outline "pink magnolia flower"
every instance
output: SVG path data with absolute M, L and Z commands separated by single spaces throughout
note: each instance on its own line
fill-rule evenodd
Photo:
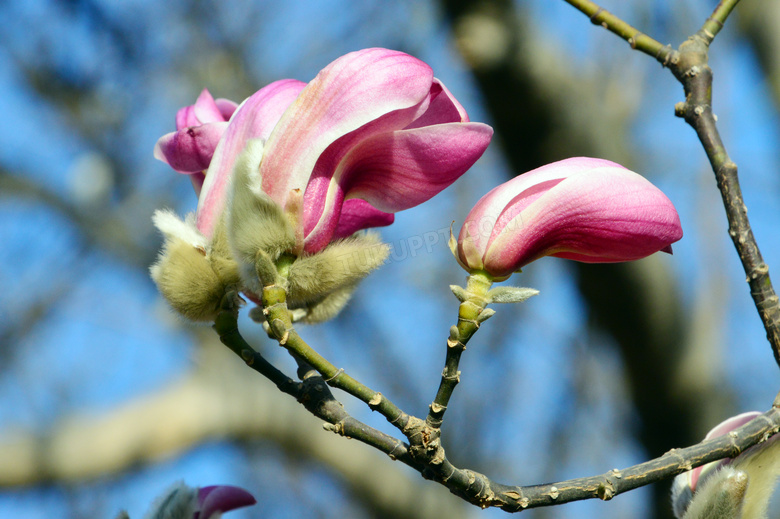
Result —
M 492 129 L 485 124 L 469 122 L 466 112 L 424 62 L 401 52 L 375 48 L 350 53 L 333 61 L 308 84 L 288 79 L 270 84 L 246 100 L 233 115 L 211 158 L 199 199 L 196 222 L 199 232 L 210 238 L 225 207 L 237 157 L 250 144 L 263 147 L 258 154 L 259 168 L 256 188 L 267 194 L 290 218 L 302 243 L 298 243 L 299 252 L 314 253 L 323 249 L 330 241 L 350 235 L 361 229 L 391 224 L 396 212 L 425 202 L 455 181 L 481 156 L 492 138 Z M 160 152 L 175 168 L 190 162 L 201 167 L 216 133 L 212 128 L 207 139 L 183 139 L 181 130 L 175 134 L 184 144 L 173 143 L 174 137 L 164 137 L 158 146 L 159 150 L 175 150 L 181 160 L 173 161 L 174 152 Z
M 751 447 L 734 458 L 727 458 L 709 463 L 680 474 L 674 480 L 672 486 L 672 505 L 676 517 L 686 519 L 738 517 L 766 517 L 767 507 L 775 486 L 775 481 L 780 471 L 779 454 L 780 436 L 775 435 L 768 440 Z M 734 416 L 720 423 L 706 435 L 705 440 L 711 439 L 726 435 L 762 415 L 757 411 L 751 411 Z M 712 512 L 718 510 L 718 515 Z
M 242 488 L 228 485 L 220 485 L 195 488 L 188 486 L 182 482 L 177 482 L 167 489 L 165 493 L 158 497 L 152 505 L 145 517 L 176 519 L 216 519 L 224 513 L 240 508 L 254 505 L 257 501 L 251 494 Z M 117 519 L 128 518 L 126 512 L 121 512 Z
M 552 163 L 519 176 L 495 188 L 478 201 L 467 217 L 452 252 L 467 271 L 484 271 L 498 280 L 505 279 L 525 265 L 543 256 L 554 256 L 585 262 L 600 263 L 636 260 L 658 251 L 671 252 L 671 244 L 683 236 L 677 211 L 667 197 L 643 177 L 615 163 L 600 159 L 579 157 Z
M 227 122 L 235 111 L 238 105 L 234 102 L 226 99 L 214 99 L 206 88 L 199 96 L 194 105 L 183 107 L 176 113 L 176 132 L 167 134 L 158 140 L 154 150 L 154 156 L 170 165 L 173 169 L 181 173 L 189 174 L 197 193 L 199 194 L 205 177 L 205 171 L 209 165 L 217 145 L 227 127 Z
M 202 487 L 198 489 L 197 496 L 198 509 L 193 515 L 192 519 L 208 519 L 214 517 L 218 517 L 225 512 L 244 507 L 254 505 L 257 501 L 250 493 L 239 487 L 224 485 Z

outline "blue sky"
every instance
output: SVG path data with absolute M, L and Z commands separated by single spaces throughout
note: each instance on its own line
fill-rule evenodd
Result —
M 452 46 L 446 25 L 431 2 L 365 3 L 269 2 L 259 11 L 247 0 L 214 3 L 210 29 L 194 35 L 187 26 L 191 5 L 186 2 L 97 2 L 110 22 L 133 29 L 129 55 L 109 41 L 85 4 L 12 0 L 0 8 L 0 17 L 9 20 L 0 39 L 0 107 L 5 123 L 0 126 L 0 166 L 11 174 L 37 182 L 43 189 L 89 214 L 89 203 L 118 205 L 115 217 L 137 230 L 130 240 L 153 248 L 159 241 L 144 203 L 157 199 L 183 213 L 196 205 L 188 181 L 171 173 L 150 154 L 157 137 L 172 129 L 176 108 L 191 103 L 203 85 L 220 97 L 219 87 L 234 84 L 220 75 L 225 69 L 209 45 L 227 35 L 248 48 L 246 83 L 256 86 L 287 76 L 309 81 L 324 65 L 345 52 L 369 46 L 400 47 L 428 62 L 468 110 L 472 120 L 489 122 L 471 78 Z M 156 389 L 190 367 L 193 340 L 189 330 L 164 317 L 159 296 L 144 270 L 124 257 L 121 243 L 102 249 L 69 217 L 44 203 L 0 195 L 0 334 L 23 317 L 29 309 L 48 300 L 43 317 L 16 342 L 0 375 L 0 431 L 19 426 L 43 432 L 74 410 L 97 412 Z M 576 477 L 644 461 L 630 434 L 631 409 L 609 394 L 620 383 L 619 362 L 608 347 L 585 348 L 591 339 L 579 337 L 586 317 L 566 261 L 552 259 L 530 266 L 514 283 L 533 282 L 543 293 L 519 310 L 495 318 L 495 331 L 478 336 L 465 354 L 459 395 L 465 407 L 500 389 L 483 374 L 499 365 L 510 366 L 518 376 L 508 393 L 523 409 L 499 418 L 478 432 L 491 449 L 515 444 L 522 455 L 494 468 L 497 480 L 539 484 L 533 477 Z M 691 129 L 673 115 L 673 105 L 682 99 L 682 90 L 668 72 L 560 1 L 524 1 L 536 31 L 549 33 L 575 66 L 585 69 L 612 57 L 645 85 L 630 137 L 644 173 L 668 194 L 680 212 L 686 236 L 665 261 L 674 267 L 687 304 L 715 284 L 728 299 L 719 335 L 729 360 L 722 374 L 736 393 L 740 410 L 767 408 L 780 380 L 728 235 L 711 171 Z M 389 356 L 401 365 L 416 397 L 400 397 L 400 405 L 417 406 L 435 394 L 443 353 L 439 347 L 421 350 L 415 344 L 440 345 L 457 309 L 446 285 L 464 280 L 442 239 L 429 248 L 397 257 L 363 284 L 353 304 L 401 349 Z M 780 272 L 780 243 L 775 233 L 780 207 L 778 118 L 753 53 L 727 26 L 713 45 L 714 105 L 730 155 L 738 163 L 753 228 L 771 273 Z M 151 499 L 172 482 L 185 476 L 190 484 L 246 483 L 250 469 L 279 473 L 286 459 L 268 447 L 256 467 L 248 467 L 240 447 L 215 441 L 155 466 L 134 469 L 128 474 L 67 488 L 52 486 L 0 491 L 0 517 L 50 517 L 65 509 L 77 510 L 75 517 L 110 517 L 122 505 L 139 518 Z M 509 174 L 498 149 L 491 149 L 453 189 L 402 215 L 381 234 L 400 252 L 417 238 L 459 222 L 477 199 Z M 642 19 L 646 31 L 662 41 L 680 42 L 708 14 L 710 1 L 660 2 L 652 10 L 640 2 L 603 2 L 628 19 Z M 339 365 L 370 378 L 377 366 L 360 333 L 344 335 L 356 321 L 336 322 L 302 331 Z M 22 69 L 50 63 L 64 95 L 68 88 L 95 84 L 89 106 L 72 106 L 82 124 L 73 129 L 71 114 L 31 91 Z M 560 413 L 572 413 L 582 433 L 583 457 L 551 471 L 547 460 L 525 451 L 549 448 Z M 84 159 L 117 147 L 129 176 L 86 177 L 89 185 L 107 177 L 108 187 L 86 202 L 78 188 Z M 586 418 L 571 393 L 578 371 L 563 359 L 574 356 L 614 374 L 593 390 Z M 617 517 L 641 507 L 645 494 L 639 490 L 608 504 L 592 502 L 569 505 L 554 511 L 560 517 L 596 517 L 608 510 Z M 295 514 L 294 496 L 283 482 L 268 482 L 263 496 L 276 496 L 250 512 L 229 517 Z M 346 501 L 345 490 L 317 469 L 302 471 L 315 505 L 335 497 Z M 610 452 L 610 467 L 585 452 L 589 442 L 620 445 Z M 412 307 L 420 327 L 400 329 L 386 317 Z M 116 204 L 118 196 L 135 191 L 148 198 Z M 204 79 L 199 85 L 179 79 L 184 74 Z M 85 138 L 91 128 L 107 128 L 106 133 Z M 414 353 L 418 360 L 405 366 L 401 361 Z M 499 339 L 513 347 L 494 346 Z

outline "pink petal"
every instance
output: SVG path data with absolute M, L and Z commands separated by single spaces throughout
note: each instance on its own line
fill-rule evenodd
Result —
M 241 152 L 249 139 L 267 139 L 287 107 L 294 101 L 306 84 L 299 81 L 289 79 L 274 82 L 255 93 L 239 107 L 229 123 L 222 139 L 216 149 L 207 173 L 199 199 L 197 214 L 197 226 L 205 236 L 210 237 L 214 227 L 225 206 L 226 198 L 235 160 Z
M 165 135 L 159 139 L 155 146 L 154 157 L 167 163 L 178 172 L 188 174 L 202 171 L 208 168 L 216 148 L 227 127 L 228 122 L 217 122 L 196 126 L 191 126 Z
M 424 62 L 400 52 L 374 48 L 351 53 L 337 59 L 320 72 L 307 86 L 281 119 L 268 140 L 261 169 L 262 189 L 283 207 L 291 190 L 305 188 L 320 156 L 330 145 L 343 136 L 388 113 L 416 106 L 426 99 L 432 83 L 432 70 Z
M 227 120 L 221 114 L 213 98 L 207 89 L 204 89 L 197 99 L 194 105 L 184 107 L 177 112 L 176 119 L 176 125 L 178 131 L 190 126 L 197 126 L 207 123 L 225 121 Z
M 392 224 L 394 220 L 394 214 L 384 212 L 377 209 L 364 200 L 358 199 L 351 199 L 345 201 L 342 207 L 338 223 L 332 239 L 338 239 L 350 236 L 356 232 L 363 229 L 386 226 Z
M 453 122 L 469 122 L 468 116 L 465 110 L 440 80 L 434 78 L 430 93 L 431 101 L 429 106 L 425 113 L 408 125 L 405 129 L 409 129 L 438 124 Z
M 451 123 L 378 134 L 364 140 L 350 151 L 340 163 L 329 183 L 327 196 L 310 197 L 307 188 L 306 250 L 318 250 L 332 238 L 339 218 L 339 209 L 344 198 L 359 198 L 367 201 L 375 208 L 388 213 L 396 212 L 413 207 L 428 200 L 451 184 L 470 168 L 486 149 L 492 136 L 492 128 L 481 123 Z
M 481 198 L 470 212 L 464 227 L 468 226 L 472 238 L 476 247 L 482 251 L 486 251 L 489 243 L 505 226 L 507 222 L 512 220 L 528 203 L 516 204 L 518 200 L 525 198 L 523 194 L 527 191 L 532 194 L 535 186 L 545 184 L 550 181 L 555 180 L 559 181 L 572 175 L 598 167 L 611 167 L 624 168 L 618 164 L 607 160 L 583 157 L 575 157 L 542 166 L 518 176 L 511 180 L 496 187 Z M 525 200 L 529 202 L 535 200 L 539 196 Z
M 491 127 L 481 123 L 453 123 L 385 133 L 366 140 L 350 152 L 339 167 L 342 172 L 338 181 L 349 198 L 363 198 L 379 209 L 389 212 L 396 212 L 416 206 L 428 200 L 450 185 L 469 169 L 484 152 L 490 142 L 493 131 Z
M 243 507 L 254 505 L 257 501 L 250 493 L 243 489 L 238 487 L 225 485 L 201 487 L 198 491 L 198 501 L 200 510 L 194 514 L 193 519 L 208 519 L 217 513 L 222 513 Z
M 544 255 L 550 255 L 587 262 L 615 262 L 639 259 L 662 249 L 682 236 L 679 218 L 672 204 L 662 192 L 641 176 L 626 169 L 608 166 L 569 176 L 532 202 L 497 234 L 489 245 L 483 262 L 491 269 L 512 271 Z
M 223 98 L 219 98 L 215 100 L 215 103 L 223 120 L 228 121 L 232 116 L 235 112 L 239 105 L 234 101 Z

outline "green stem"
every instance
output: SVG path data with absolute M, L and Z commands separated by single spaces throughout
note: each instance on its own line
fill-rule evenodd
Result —
M 385 417 L 394 426 L 403 431 L 410 417 L 382 394 L 368 387 L 345 373 L 343 369 L 338 369 L 303 340 L 294 329 L 286 302 L 286 291 L 278 285 L 271 285 L 263 288 L 262 295 L 262 302 L 267 321 L 271 332 L 283 347 L 312 367 L 320 374 L 328 385 L 342 390 L 364 402 L 373 410 L 377 411 Z
M 243 338 L 238 330 L 237 321 L 238 311 L 234 308 L 227 308 L 218 314 L 213 326 L 223 344 L 244 360 L 247 365 L 270 380 L 283 392 L 298 398 L 302 386 L 286 375 L 271 364 L 258 352 L 251 347 Z
M 699 32 L 706 41 L 708 46 L 723 27 L 727 18 L 740 0 L 721 0 L 714 10 L 712 14 L 705 22 Z
M 640 51 L 653 57 L 665 66 L 674 60 L 676 52 L 668 45 L 664 45 L 640 31 L 590 0 L 564 0 L 568 3 L 588 16 L 593 24 L 599 25 L 626 40 L 632 48 Z
M 343 405 L 334 398 L 330 390 L 321 377 L 303 376 L 303 382 L 297 382 L 287 376 L 270 363 L 244 340 L 237 326 L 237 307 L 233 303 L 236 294 L 227 294 L 223 305 L 223 309 L 218 315 L 213 326 L 223 343 L 245 361 L 247 365 L 270 380 L 283 392 L 292 396 L 314 415 L 327 422 L 326 429 L 346 437 L 358 440 L 383 452 L 393 459 L 397 459 L 419 471 L 422 470 L 418 462 L 412 459 L 407 447 L 403 442 L 387 434 L 370 427 L 349 415 L 345 410 Z M 301 371 L 305 370 L 305 366 L 301 366 Z
M 427 425 L 435 429 L 439 429 L 443 421 L 443 417 L 455 388 L 460 380 L 459 361 L 467 343 L 479 327 L 478 317 L 488 304 L 487 293 L 492 285 L 492 280 L 487 274 L 478 272 L 468 275 L 466 291 L 470 296 L 459 305 L 457 325 L 451 328 L 446 350 L 445 365 L 437 393 L 430 407 L 426 421 Z

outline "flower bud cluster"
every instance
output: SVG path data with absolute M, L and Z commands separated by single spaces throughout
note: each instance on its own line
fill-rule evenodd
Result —
M 265 285 L 280 284 L 287 290 L 289 307 L 302 309 L 305 321 L 315 322 L 331 318 L 344 306 L 359 281 L 384 262 L 390 249 L 365 229 L 392 224 L 394 213 L 423 203 L 454 182 L 480 157 L 490 142 L 493 130 L 485 124 L 470 122 L 463 108 L 424 62 L 400 52 L 375 48 L 346 54 L 326 67 L 308 84 L 294 80 L 275 81 L 239 104 L 214 98 L 205 90 L 194 105 L 179 110 L 175 131 L 159 139 L 154 154 L 178 172 L 190 175 L 199 197 L 196 214 L 182 220 L 169 212 L 158 212 L 153 219 L 166 238 L 161 255 L 150 271 L 162 294 L 180 314 L 194 321 L 209 321 L 215 318 L 225 293 L 233 287 L 255 300 Z M 362 261 L 343 262 L 343 257 L 360 257 Z

